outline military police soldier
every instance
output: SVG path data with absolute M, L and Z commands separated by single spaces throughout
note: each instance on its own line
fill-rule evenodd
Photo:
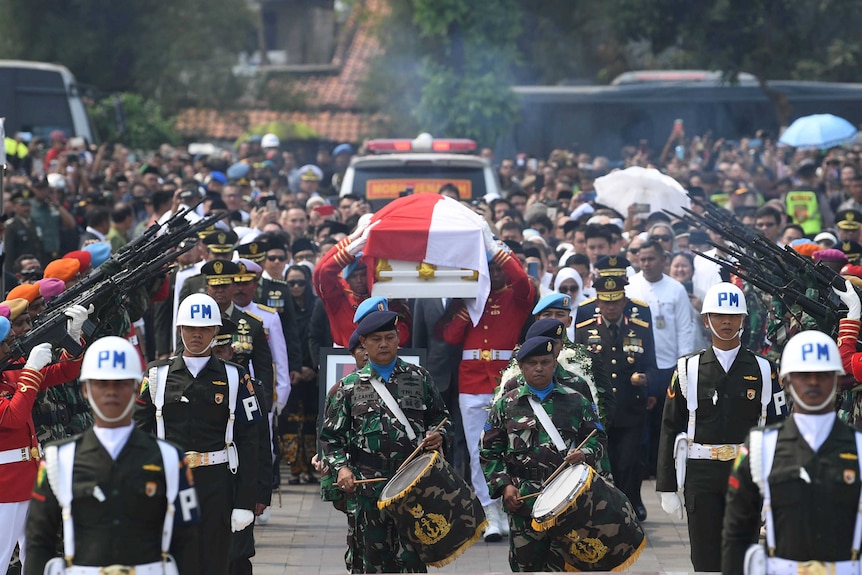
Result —
M 178 318 L 183 349 L 182 355 L 150 364 L 141 388 L 135 419 L 141 428 L 181 445 L 193 470 L 201 508 L 200 536 L 201 546 L 199 558 L 202 573 L 227 575 L 231 532 L 241 531 L 253 521 L 257 490 L 258 456 L 258 423 L 262 416 L 251 379 L 241 366 L 225 362 L 214 356 L 210 346 L 222 323 L 218 304 L 206 294 L 193 294 L 180 303 Z
M 668 390 L 662 421 L 656 489 L 661 495 L 662 509 L 682 519 L 682 503 L 676 490 L 683 486 L 691 546 L 691 558 L 695 571 L 721 571 L 721 527 L 724 514 L 727 483 L 732 464 L 749 429 L 784 416 L 788 408 L 773 363 L 740 346 L 740 339 L 747 311 L 744 295 L 736 285 L 723 282 L 715 285 L 705 294 L 702 312 L 704 325 L 712 332 L 712 347 L 680 358 Z
M 602 358 L 602 363 L 610 373 L 611 390 L 615 399 L 613 416 L 607 428 L 611 467 L 617 487 L 628 497 L 641 521 L 646 519 L 646 510 L 640 495 L 642 481 L 641 448 L 649 400 L 647 386 L 656 369 L 654 340 L 650 324 L 635 313 L 626 316 L 625 309 L 637 308 L 625 295 L 626 279 L 621 275 L 600 276 L 594 286 L 597 292 L 595 303 L 599 312 L 593 317 L 576 325 L 576 343 L 587 346 L 593 353 Z
M 552 338 L 534 337 L 525 341 L 519 349 L 517 357 L 525 383 L 494 402 L 484 428 L 480 453 L 483 470 L 491 497 L 501 497 L 509 517 L 510 542 L 509 561 L 512 571 L 564 571 L 566 564 L 563 551 L 567 544 L 545 532 L 535 531 L 531 525 L 531 511 L 534 498 L 518 499 L 524 495 L 533 495 L 541 489 L 542 483 L 563 463 L 596 465 L 608 449 L 603 434 L 593 437 L 580 449 L 574 448 L 601 428 L 591 402 L 571 388 L 557 384 L 554 379 L 557 363 Z
M 135 428 L 132 418 L 137 388 L 142 372 L 138 351 L 126 339 L 110 336 L 93 342 L 82 361 L 81 378 L 85 381 L 84 392 L 95 416 L 95 427 L 78 436 L 48 446 L 33 490 L 27 532 L 25 573 L 29 575 L 58 574 L 142 573 L 165 575 L 205 573 L 198 568 L 196 539 L 187 526 L 197 520 L 197 498 L 183 452 L 172 444 L 155 438 Z M 56 558 L 57 540 L 62 527 L 64 558 Z
M 807 573 L 859 574 L 859 549 L 862 544 L 862 467 L 862 433 L 839 420 L 834 412 L 838 376 L 845 373 L 837 346 L 828 335 L 816 331 L 804 331 L 792 337 L 782 352 L 780 375 L 793 398 L 793 414 L 780 423 L 751 431 L 735 462 L 729 479 L 723 528 L 722 572 L 735 575 L 791 575 Z M 765 516 L 766 545 L 758 543 L 762 509 Z
M 405 362 L 397 357 L 398 337 L 396 312 L 374 311 L 365 317 L 356 329 L 361 344 L 367 350 L 369 362 L 361 370 L 347 376 L 338 383 L 332 399 L 328 402 L 320 435 L 325 463 L 337 477 L 336 486 L 356 497 L 356 536 L 363 551 L 363 572 L 424 572 L 426 568 L 411 543 L 397 537 L 393 521 L 377 508 L 377 500 L 385 482 L 356 484 L 356 479 L 391 478 L 418 443 L 428 450 L 439 450 L 450 433 L 450 424 L 446 423 L 437 432 L 429 432 L 448 417 L 448 411 L 426 369 Z

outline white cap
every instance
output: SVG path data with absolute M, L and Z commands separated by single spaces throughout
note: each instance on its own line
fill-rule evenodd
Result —
M 221 326 L 222 324 L 220 311 L 217 303 L 213 298 L 205 294 L 198 293 L 187 296 L 180 304 L 177 313 L 177 326 L 191 326 L 195 327 L 208 326 Z
M 261 142 L 261 148 L 277 148 L 280 146 L 280 142 L 279 137 L 272 133 L 267 133 L 262 137 Z
M 821 241 L 830 241 L 834 245 L 838 244 L 838 239 L 833 233 L 824 231 L 819 233 L 815 236 L 813 242 L 818 243 Z
M 839 375 L 845 374 L 842 362 L 836 342 L 828 334 L 815 330 L 808 330 L 799 333 L 789 340 L 782 351 L 779 376 L 783 377 L 789 373 L 810 372 L 835 372 Z
M 126 339 L 114 336 L 108 336 L 96 340 L 86 351 L 82 360 L 80 376 L 81 380 L 125 380 L 129 379 L 140 380 L 143 374 L 143 370 L 139 354 L 136 348 Z
M 47 180 L 49 187 L 56 189 L 66 189 L 66 181 L 64 177 L 60 174 L 56 173 L 51 173 L 47 175 Z

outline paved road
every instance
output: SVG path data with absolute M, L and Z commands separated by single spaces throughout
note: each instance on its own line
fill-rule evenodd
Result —
M 345 549 L 346 521 L 345 516 L 333 508 L 330 503 L 321 502 L 317 485 L 292 486 L 286 485 L 282 487 L 282 506 L 278 507 L 278 498 L 275 492 L 271 521 L 265 526 L 256 526 L 257 554 L 253 561 L 255 575 L 346 574 L 343 558 Z M 647 535 L 647 546 L 630 570 L 640 572 L 691 572 L 692 568 L 689 558 L 688 534 L 685 522 L 669 518 L 660 508 L 653 481 L 643 483 L 643 498 L 648 510 L 648 518 L 644 525 Z M 508 544 L 505 538 L 503 542 L 487 544 L 480 540 L 455 561 L 441 569 L 430 568 L 430 572 L 447 573 L 506 573 L 511 571 L 507 562 Z

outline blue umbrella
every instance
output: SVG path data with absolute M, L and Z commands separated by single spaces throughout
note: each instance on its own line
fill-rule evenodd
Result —
M 842 144 L 854 138 L 857 133 L 856 127 L 843 118 L 829 114 L 815 114 L 798 118 L 784 131 L 779 140 L 779 144 L 804 149 L 822 149 Z

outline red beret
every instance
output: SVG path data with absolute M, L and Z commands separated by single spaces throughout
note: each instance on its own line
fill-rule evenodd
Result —
M 78 260 L 79 264 L 79 272 L 83 272 L 90 268 L 92 260 L 92 254 L 88 251 L 81 250 L 77 250 L 68 253 L 63 256 L 63 259 L 74 259 Z

